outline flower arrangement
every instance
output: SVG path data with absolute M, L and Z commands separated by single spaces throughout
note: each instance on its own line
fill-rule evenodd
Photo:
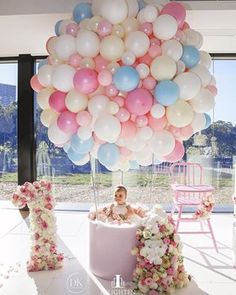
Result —
M 55 206 L 55 200 L 52 194 L 52 186 L 50 182 L 43 180 L 42 180 L 31 183 L 27 182 L 20 186 L 18 186 L 16 191 L 13 195 L 12 200 L 13 204 L 19 208 L 22 208 L 28 205 L 30 212 L 29 218 L 30 222 L 31 237 L 32 241 L 30 259 L 27 263 L 27 270 L 29 271 L 52 270 L 57 269 L 62 267 L 62 262 L 64 258 L 63 254 L 57 252 L 56 239 L 56 221 L 53 209 Z
M 210 194 L 211 195 L 207 195 L 202 198 L 202 201 L 200 205 L 197 209 L 193 216 L 194 218 L 199 219 L 205 219 L 209 218 L 209 217 L 212 212 L 214 207 L 215 201 L 214 197 Z
M 165 213 L 161 207 L 157 206 L 151 210 L 147 217 L 143 218 L 141 224 L 136 233 L 137 245 L 132 251 L 132 255 L 136 255 L 137 259 L 136 269 L 135 269 L 133 278 L 135 294 L 147 294 L 151 295 L 168 294 L 173 293 L 176 288 L 181 288 L 185 286 L 189 283 L 190 277 L 186 272 L 183 263 L 183 258 L 181 254 L 182 246 L 179 235 L 176 233 L 173 219 Z

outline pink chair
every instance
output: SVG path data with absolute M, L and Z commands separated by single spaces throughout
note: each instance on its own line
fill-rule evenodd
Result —
M 208 194 L 212 194 L 214 190 L 212 186 L 203 183 L 203 169 L 201 165 L 197 163 L 179 162 L 171 165 L 170 170 L 171 181 L 172 181 L 171 187 L 173 191 L 174 195 L 173 201 L 172 216 L 177 208 L 178 212 L 178 216 L 176 222 L 176 230 L 178 233 L 201 234 L 210 234 L 212 238 L 214 246 L 218 253 L 218 248 L 212 228 L 210 218 L 207 218 L 206 220 L 209 230 L 208 232 L 203 230 L 202 220 L 197 220 L 199 219 L 193 217 L 187 218 L 182 217 L 184 207 L 198 207 L 201 203 L 202 198 Z M 186 222 L 199 221 L 201 225 L 201 231 L 187 231 L 183 232 L 179 231 L 179 226 L 182 221 Z

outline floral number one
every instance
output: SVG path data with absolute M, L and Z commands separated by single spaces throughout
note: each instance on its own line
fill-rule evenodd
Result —
M 27 263 L 27 270 L 29 271 L 52 270 L 57 269 L 62 267 L 62 262 L 64 258 L 63 254 L 57 252 L 56 237 L 56 218 L 53 209 L 55 206 L 55 200 L 52 194 L 52 187 L 51 183 L 41 179 L 40 181 L 31 183 L 27 182 L 23 186 L 18 186 L 17 191 L 13 195 L 12 200 L 13 204 L 19 208 L 22 208 L 28 205 L 30 212 L 29 218 L 30 220 L 30 227 L 32 242 L 30 259 Z

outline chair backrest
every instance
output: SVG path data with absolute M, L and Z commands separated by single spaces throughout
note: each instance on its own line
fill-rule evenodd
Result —
M 187 185 L 196 185 L 203 184 L 203 169 L 201 165 L 197 163 L 183 162 L 179 162 L 171 165 L 170 170 L 170 174 L 172 183 L 175 183 Z

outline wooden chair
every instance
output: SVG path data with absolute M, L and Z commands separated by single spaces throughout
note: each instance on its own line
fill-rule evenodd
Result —
M 178 211 L 178 216 L 176 222 L 176 231 L 180 233 L 197 234 L 210 234 L 213 241 L 214 247 L 218 253 L 218 249 L 209 216 L 206 220 L 209 230 L 210 231 L 204 231 L 201 219 L 198 219 L 194 217 L 186 218 L 182 217 L 184 207 L 193 207 L 197 208 L 202 203 L 202 198 L 209 194 L 213 194 L 214 188 L 210 185 L 204 184 L 204 180 L 203 169 L 201 165 L 197 163 L 179 162 L 171 165 L 170 170 L 171 182 L 171 187 L 173 191 L 173 201 L 172 216 L 177 209 Z M 201 227 L 201 231 L 187 231 L 183 232 L 179 231 L 179 226 L 181 221 L 186 222 L 200 221 Z

